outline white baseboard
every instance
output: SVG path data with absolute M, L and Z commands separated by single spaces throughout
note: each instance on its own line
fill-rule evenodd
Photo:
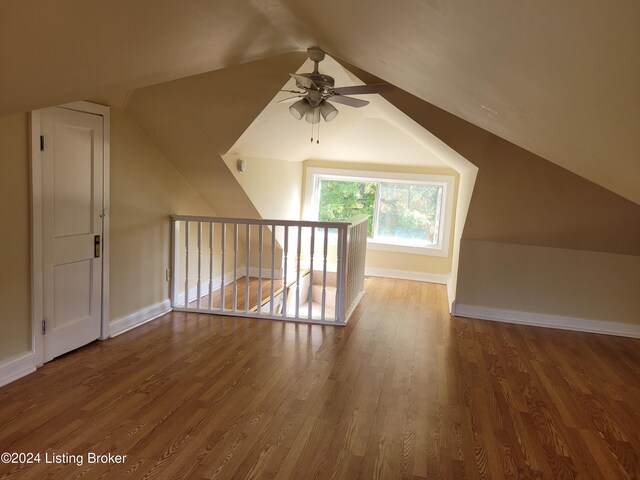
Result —
M 382 268 L 366 267 L 364 275 L 399 279 L 420 281 L 424 282 L 448 285 L 450 274 L 434 274 L 423 272 L 400 270 Z
M 0 387 L 5 385 L 31 373 L 33 373 L 36 369 L 36 364 L 34 352 L 30 351 L 0 362 Z
M 110 322 L 110 337 L 114 337 L 161 316 L 172 310 L 169 298 L 155 304 L 143 308 L 123 317 L 121 317 Z
M 580 318 L 500 309 L 460 304 L 454 301 L 452 315 L 457 316 L 509 323 L 559 329 L 618 336 L 636 338 L 640 338 L 640 325 L 636 325 L 598 320 Z

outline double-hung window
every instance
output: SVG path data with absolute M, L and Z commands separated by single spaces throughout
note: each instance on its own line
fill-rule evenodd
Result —
M 445 175 L 421 175 L 333 170 L 309 168 L 307 172 L 307 211 L 311 211 L 311 218 L 321 221 L 333 221 L 346 220 L 354 216 L 364 214 L 369 216 L 368 243 L 370 248 L 447 256 L 454 181 L 454 177 Z

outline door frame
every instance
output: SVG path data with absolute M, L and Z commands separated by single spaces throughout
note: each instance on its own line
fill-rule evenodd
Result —
M 31 191 L 32 223 L 31 247 L 32 279 L 32 347 L 37 368 L 43 365 L 43 337 L 41 333 L 41 328 L 44 314 L 43 277 L 43 232 L 42 213 L 43 209 L 42 174 L 42 155 L 40 149 L 41 123 L 41 110 L 30 111 L 30 131 Z M 110 107 L 83 101 L 79 101 L 57 106 L 61 108 L 101 116 L 103 120 L 103 192 L 102 259 L 101 332 L 100 339 L 104 340 L 110 337 L 109 322 L 109 261 L 110 243 L 109 239 L 110 217 L 110 191 L 109 187 L 110 171 Z

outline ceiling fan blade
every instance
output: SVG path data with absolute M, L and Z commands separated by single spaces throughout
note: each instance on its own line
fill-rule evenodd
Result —
M 354 98 L 341 95 L 334 95 L 327 98 L 328 101 L 343 104 L 349 106 L 358 108 L 366 106 L 370 102 L 363 100 Z
M 335 94 L 344 95 L 371 94 L 384 92 L 390 90 L 392 87 L 388 84 L 372 84 L 368 85 L 362 85 L 350 86 L 334 88 L 333 91 Z
M 312 88 L 312 87 L 317 89 L 317 87 L 313 81 L 311 79 L 301 75 L 295 74 L 289 74 L 291 77 L 295 79 L 297 83 L 301 85 L 305 88 Z
M 297 96 L 291 97 L 283 99 L 277 102 L 278 103 L 290 103 L 300 98 L 303 98 L 302 94 Z

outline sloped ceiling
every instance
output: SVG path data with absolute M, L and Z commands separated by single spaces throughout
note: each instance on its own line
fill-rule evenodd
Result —
M 301 162 L 309 159 L 429 167 L 451 168 L 448 163 L 426 147 L 420 140 L 412 136 L 405 128 L 407 123 L 412 121 L 379 95 L 365 95 L 359 97 L 370 102 L 365 108 L 354 108 L 337 104 L 338 116 L 331 122 L 321 121 L 319 130 L 303 120 L 297 120 L 290 115 L 287 103 L 279 103 L 280 100 L 291 98 L 293 94 L 279 91 L 244 132 L 227 153 L 230 158 L 267 158 L 297 162 Z M 328 55 L 320 64 L 320 72 L 334 77 L 336 86 L 358 85 L 364 83 Z M 307 60 L 297 69 L 298 73 L 313 71 L 313 62 Z M 287 90 L 296 89 L 294 80 L 290 78 L 281 88 Z M 397 113 L 393 118 L 387 114 L 390 108 Z
M 219 216 L 259 218 L 259 213 L 233 176 L 221 158 L 271 100 L 274 94 L 288 79 L 286 71 L 295 71 L 304 60 L 305 56 L 302 52 L 293 52 L 265 59 L 139 89 L 133 92 L 127 102 L 126 110 L 165 156 L 204 199 Z M 246 89 L 240 79 L 244 78 L 258 78 L 262 80 L 259 87 Z
M 316 45 L 332 54 L 472 123 L 552 161 L 635 202 L 640 203 L 640 29 L 640 1 L 624 0 L 612 3 L 571 0 L 564 2 L 445 0 L 405 0 L 398 2 L 279 0 L 229 0 L 210 2 L 199 0 L 143 0 L 133 1 L 65 0 L 0 1 L 0 115 L 145 86 Z M 247 79 L 247 87 L 256 83 Z

